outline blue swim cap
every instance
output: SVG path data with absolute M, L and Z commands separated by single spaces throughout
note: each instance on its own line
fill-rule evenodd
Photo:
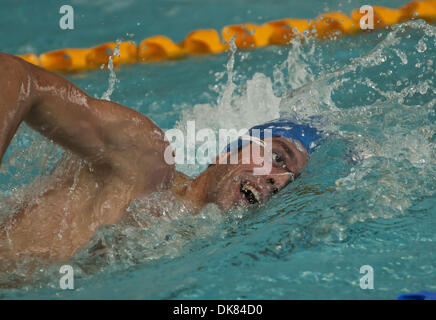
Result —
M 426 291 L 421 291 L 421 292 L 409 294 L 404 294 L 397 297 L 397 300 L 436 300 L 436 292 Z
M 240 137 L 235 141 L 226 146 L 226 152 L 238 150 L 238 149 L 256 138 L 263 139 L 265 136 L 265 129 L 270 129 L 272 132 L 272 137 L 281 137 L 286 138 L 297 144 L 302 144 L 310 154 L 314 150 L 317 145 L 318 140 L 321 138 L 320 133 L 318 130 L 306 124 L 297 124 L 286 118 L 280 118 L 260 125 L 256 125 L 249 130 L 246 135 Z

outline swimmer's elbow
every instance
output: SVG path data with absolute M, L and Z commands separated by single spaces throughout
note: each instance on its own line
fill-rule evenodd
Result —
M 30 70 L 26 65 L 24 60 L 18 58 L 4 53 L 0 53 L 0 123 L 4 124 L 0 128 L 0 160 L 1 160 L 13 136 L 21 123 L 24 119 L 31 108 L 33 95 L 32 80 Z

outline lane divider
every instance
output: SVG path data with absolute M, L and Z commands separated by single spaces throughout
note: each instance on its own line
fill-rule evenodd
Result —
M 132 41 L 126 41 L 119 43 L 118 54 L 114 55 L 117 44 L 116 42 L 109 42 L 90 48 L 68 48 L 42 53 L 39 57 L 34 54 L 17 55 L 23 59 L 51 71 L 66 73 L 75 73 L 100 68 L 107 68 L 109 61 L 109 57 L 113 55 L 113 62 L 114 66 L 125 64 L 144 63 L 157 61 L 181 59 L 189 55 L 215 54 L 220 53 L 229 49 L 229 41 L 233 38 L 238 49 L 251 49 L 271 45 L 287 45 L 291 40 L 300 38 L 303 33 L 325 40 L 340 36 L 357 34 L 360 30 L 360 20 L 363 14 L 357 9 L 352 12 L 350 17 L 341 12 L 331 12 L 322 14 L 312 20 L 306 19 L 284 19 L 267 22 L 261 25 L 251 24 L 252 23 L 226 26 L 221 30 L 221 35 L 214 29 L 195 30 L 188 34 L 182 42 L 176 43 L 166 36 L 158 35 L 145 39 L 138 45 Z M 422 19 L 431 24 L 436 22 L 436 0 L 423 0 L 419 1 L 410 1 L 398 9 L 389 8 L 380 6 L 373 6 L 374 14 L 374 30 L 384 28 L 410 20 Z

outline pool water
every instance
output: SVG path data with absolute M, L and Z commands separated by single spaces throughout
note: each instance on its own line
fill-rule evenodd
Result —
M 328 41 L 309 40 L 286 47 L 274 47 L 189 58 L 181 61 L 123 66 L 113 71 L 98 70 L 67 77 L 94 97 L 109 95 L 110 99 L 140 111 L 164 129 L 185 128 L 187 120 L 195 120 L 197 128 L 244 128 L 286 114 L 300 121 L 314 117 L 325 138 L 301 177 L 259 209 L 247 211 L 237 210 L 227 215 L 210 205 L 197 216 L 192 216 L 182 207 L 159 194 L 133 201 L 129 208 L 145 223 L 142 229 L 116 225 L 100 229 L 89 245 L 68 262 L 75 269 L 75 290 L 65 291 L 59 288 L 59 265 L 41 266 L 21 288 L 0 290 L 1 298 L 57 298 L 205 299 L 392 299 L 401 294 L 436 289 L 436 112 L 435 65 L 436 27 L 416 20 L 386 30 Z M 323 12 L 337 10 L 348 12 L 365 4 L 359 1 L 274 1 L 272 5 L 262 1 L 101 1 L 78 1 L 68 1 L 76 10 L 76 30 L 64 32 L 58 28 L 58 3 L 46 0 L 43 4 L 28 1 L 17 7 L 13 1 L 4 1 L 0 15 L 0 51 L 12 53 L 41 52 L 64 47 L 90 46 L 115 39 L 139 40 L 155 34 L 165 34 L 179 42 L 190 30 L 251 21 L 259 23 L 285 17 L 314 17 Z M 29 188 L 44 189 L 44 174 L 63 156 L 63 151 L 23 125 L 8 150 L 0 172 L 0 217 L 5 217 L 24 201 Z M 360 267 L 368 264 L 374 268 L 374 290 L 360 288 Z M 171 218 L 163 220 L 146 214 L 157 200 Z M 205 168 L 198 165 L 179 165 L 178 169 L 193 177 Z M 377 5 L 399 7 L 398 1 L 378 1 Z M 11 278 L 26 274 L 24 264 Z M 102 242 L 105 250 L 97 249 Z

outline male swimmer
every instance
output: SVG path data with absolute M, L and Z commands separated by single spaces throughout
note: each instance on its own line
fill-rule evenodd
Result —
M 271 171 L 263 175 L 253 175 L 253 169 L 262 165 L 260 160 L 252 158 L 248 164 L 241 161 L 244 148 L 249 148 L 250 144 L 236 143 L 236 148 L 229 147 L 224 156 L 229 157 L 231 153 L 238 152 L 238 164 L 213 164 L 193 180 L 176 171 L 174 165 L 168 165 L 164 158 L 164 153 L 168 143 L 163 132 L 146 116 L 120 104 L 90 97 L 82 90 L 62 77 L 10 55 L 0 53 L 0 134 L 1 160 L 21 121 L 85 161 L 78 172 L 65 172 L 61 179 L 53 179 L 54 186 L 49 189 L 35 201 L 31 201 L 15 214 L 0 227 L 0 261 L 16 261 L 25 257 L 34 257 L 53 262 L 67 259 L 73 256 L 79 248 L 84 248 L 99 226 L 117 223 L 122 219 L 130 202 L 135 198 L 158 191 L 169 191 L 179 200 L 191 207 L 194 214 L 208 203 L 214 203 L 225 212 L 237 205 L 256 206 L 264 202 L 296 178 L 309 161 L 309 155 L 314 143 L 319 137 L 315 129 L 308 126 L 297 125 L 285 120 L 280 120 L 252 128 L 272 130 L 271 147 Z M 69 193 L 74 183 L 74 199 Z

